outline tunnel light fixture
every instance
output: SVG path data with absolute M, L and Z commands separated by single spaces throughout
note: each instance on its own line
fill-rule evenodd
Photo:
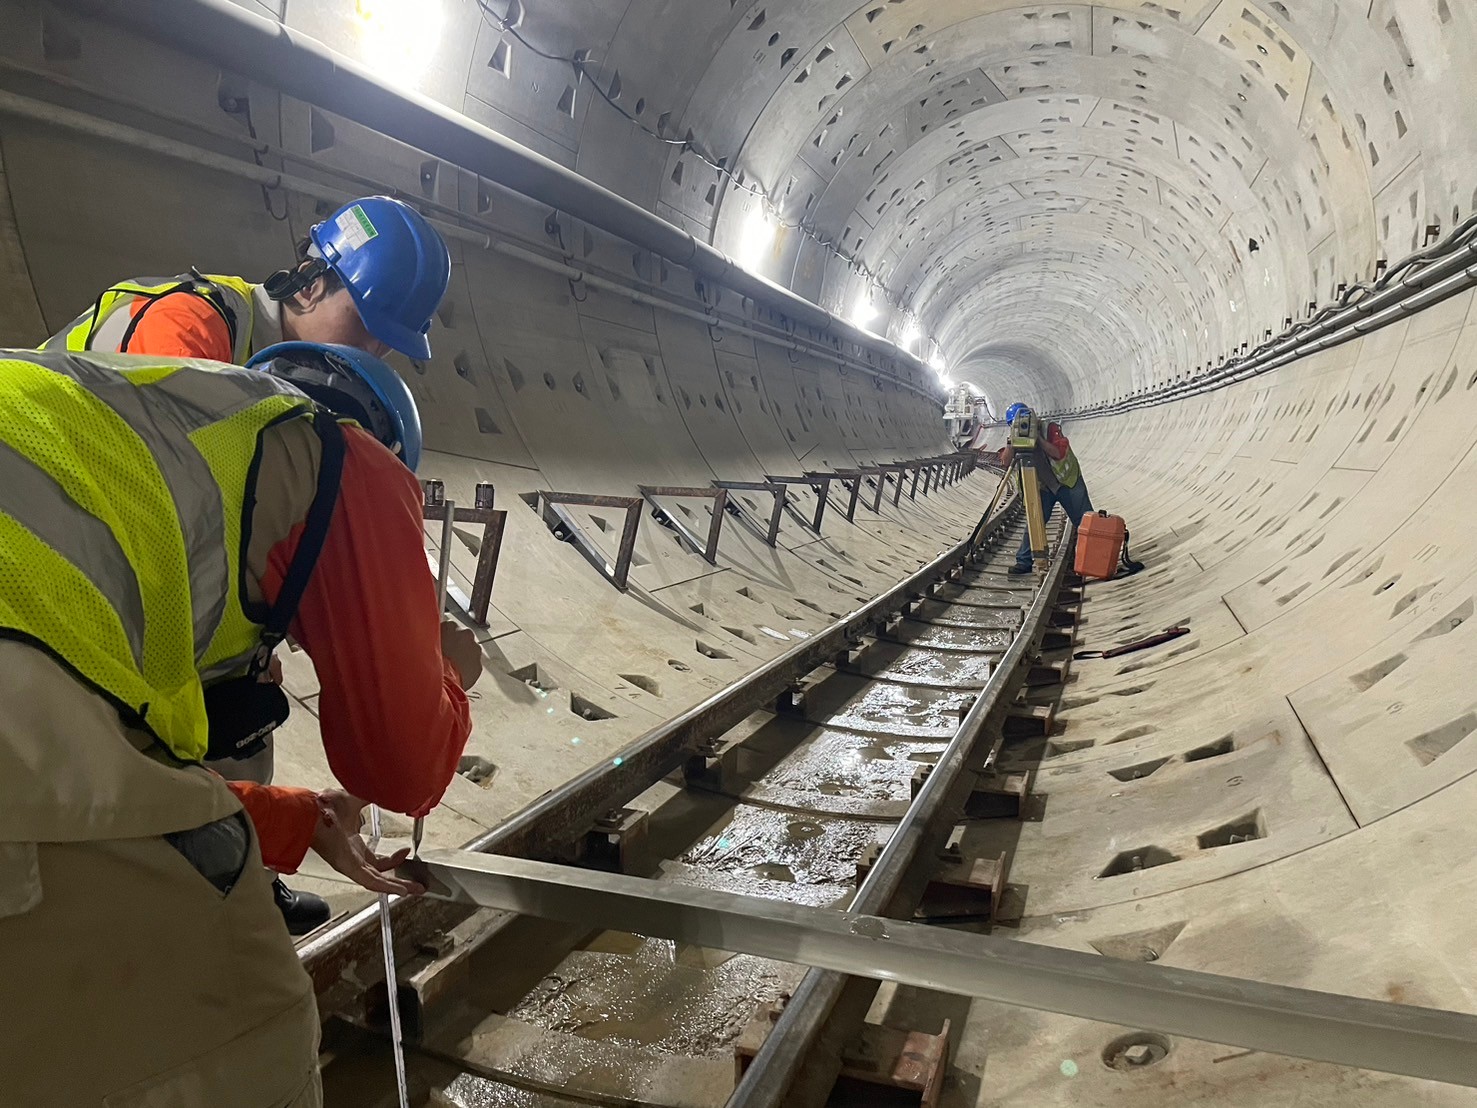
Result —
M 440 43 L 444 22 L 442 0 L 355 0 L 355 13 L 359 26 L 361 52 L 364 62 L 386 80 L 407 89 L 418 87 Z
M 941 378 L 945 376 L 947 367 L 945 360 L 941 352 L 937 350 L 930 359 L 928 363 Z
M 910 350 L 920 336 L 920 331 L 915 319 L 909 318 L 904 321 L 897 340 L 897 345 L 904 350 Z
M 862 289 L 853 307 L 852 316 L 853 323 L 859 327 L 866 328 L 875 320 L 879 312 L 873 301 L 872 290 L 868 285 Z
M 737 262 L 746 269 L 761 273 L 766 256 L 772 254 L 776 242 L 777 222 L 765 204 L 761 200 L 752 206 L 745 217 L 736 257 Z

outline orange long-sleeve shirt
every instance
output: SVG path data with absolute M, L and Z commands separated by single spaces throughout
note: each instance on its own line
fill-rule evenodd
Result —
M 154 302 L 141 301 L 133 306 L 132 314 L 137 320 L 134 331 L 121 352 L 172 357 L 202 358 L 230 363 L 233 359 L 233 350 L 229 331 L 222 316 L 200 296 L 182 292 L 160 298 Z
M 435 589 L 424 555 L 420 485 L 401 462 L 363 430 L 349 426 L 338 504 L 318 561 L 290 631 L 314 662 L 320 686 L 318 721 L 329 765 L 346 791 L 390 810 L 418 817 L 436 806 L 454 774 L 471 728 L 469 706 L 456 669 L 442 657 Z M 278 872 L 294 873 L 310 845 L 318 818 L 312 791 L 230 783 L 257 828 L 264 861 Z M 275 601 L 304 529 L 299 525 L 271 550 L 262 588 L 268 602 Z
M 436 805 L 454 773 L 470 730 L 470 711 L 456 671 L 440 654 L 440 616 L 423 546 L 420 486 L 404 465 L 363 430 L 348 428 L 338 504 L 325 543 L 290 630 L 312 659 L 320 682 L 319 719 L 324 748 L 335 776 L 348 792 L 397 812 L 420 816 Z M 230 335 L 220 315 L 200 297 L 180 293 L 155 301 L 139 321 L 126 348 L 128 353 L 231 361 Z M 314 792 L 306 789 L 227 782 L 255 824 L 264 862 L 279 873 L 295 873 L 311 844 L 319 817 Z M 269 604 L 276 598 L 301 536 L 301 525 L 271 550 L 262 589 Z

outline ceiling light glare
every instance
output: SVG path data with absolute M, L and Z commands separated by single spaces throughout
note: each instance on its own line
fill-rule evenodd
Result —
M 766 258 L 772 256 L 776 242 L 777 223 L 763 203 L 757 203 L 752 206 L 744 220 L 735 260 L 745 269 L 755 272 L 761 272 Z
M 941 377 L 945 374 L 947 366 L 941 352 L 936 352 L 929 360 L 929 364 Z
M 904 321 L 898 337 L 896 345 L 905 350 L 910 350 L 920 336 L 920 331 L 916 322 L 911 318 Z
M 359 25 L 361 55 L 367 66 L 391 83 L 407 89 L 415 89 L 423 78 L 441 40 L 444 22 L 442 0 L 356 0 L 355 11 Z
M 873 302 L 871 287 L 865 287 L 859 294 L 852 311 L 852 320 L 859 327 L 866 328 L 878 316 L 879 312 Z

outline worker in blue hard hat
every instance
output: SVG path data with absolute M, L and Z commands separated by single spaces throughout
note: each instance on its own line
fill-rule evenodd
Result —
M 285 340 L 354 346 L 381 357 L 392 350 L 421 361 L 430 358 L 429 329 L 449 285 L 450 257 L 445 242 L 424 216 L 400 200 L 382 196 L 357 199 L 314 226 L 298 246 L 296 263 L 258 284 L 233 276 L 191 272 L 167 279 L 141 278 L 115 283 L 90 307 L 42 347 L 204 358 L 241 365 L 255 352 Z
M 1036 419 L 1031 409 L 1026 404 L 1014 403 L 1006 410 L 1007 427 L 1014 426 L 1020 416 L 1031 417 L 1036 425 L 1034 435 L 1036 446 L 1031 462 L 1035 468 L 1041 501 L 1043 519 L 1049 519 L 1058 502 L 1075 525 L 1080 525 L 1082 518 L 1094 510 L 1081 468 L 1069 441 L 1058 423 Z M 1023 537 L 1014 565 L 1006 571 L 1011 575 L 1027 575 L 1035 567 L 1029 532 Z M 1001 464 L 1008 466 L 1014 461 L 1015 449 L 1008 444 L 998 453 Z
M 443 626 L 423 548 L 420 487 L 411 470 L 421 448 L 415 404 L 391 369 L 361 350 L 296 342 L 263 351 L 248 369 L 215 363 L 64 351 L 0 351 L 0 566 L 0 660 L 0 1009 L 8 1017 L 0 1051 L 6 1105 L 160 1104 L 305 1108 L 321 1104 L 314 991 L 275 908 L 266 866 L 291 874 L 311 847 L 340 873 L 376 892 L 416 892 L 391 870 L 403 856 L 377 857 L 358 834 L 365 801 L 416 818 L 435 806 L 454 775 L 471 725 L 467 693 L 483 666 L 474 637 Z M 259 724 L 278 725 L 273 688 L 254 679 L 288 632 L 316 664 L 319 728 L 329 767 L 343 788 L 319 792 L 225 781 L 201 764 L 209 752 L 250 746 Z
M 421 214 L 400 200 L 380 196 L 353 200 L 313 227 L 298 244 L 298 262 L 256 285 L 238 277 L 190 273 L 164 280 L 142 278 L 111 286 L 92 306 L 42 347 L 195 358 L 243 364 L 255 353 L 282 342 L 334 344 L 358 348 L 378 357 L 393 349 L 417 360 L 430 357 L 428 331 L 449 284 L 450 260 L 445 242 Z M 322 896 L 289 888 L 280 878 L 273 884 L 279 906 L 293 935 L 303 935 L 329 921 L 331 908 Z M 266 735 L 249 756 L 232 757 L 212 766 L 225 777 L 267 784 L 273 779 L 272 736 Z M 268 680 L 280 678 L 280 666 L 264 676 Z

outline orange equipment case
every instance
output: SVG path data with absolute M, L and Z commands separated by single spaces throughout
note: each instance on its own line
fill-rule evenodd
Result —
M 1088 513 L 1082 519 L 1077 538 L 1075 562 L 1075 572 L 1085 578 L 1104 580 L 1113 578 L 1118 571 L 1127 533 L 1123 518 L 1103 512 Z

